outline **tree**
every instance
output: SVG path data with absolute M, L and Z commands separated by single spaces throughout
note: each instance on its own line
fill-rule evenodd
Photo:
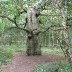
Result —
M 27 52 L 26 50 L 27 55 L 41 55 L 41 50 L 38 44 L 38 35 L 42 32 L 44 32 L 48 30 L 50 28 L 45 29 L 47 30 L 41 31 L 39 30 L 38 25 L 38 16 L 40 15 L 40 11 L 39 13 L 38 8 L 39 8 L 41 3 L 42 3 L 42 0 L 38 1 L 35 5 L 34 3 L 34 6 L 29 7 L 28 10 L 29 11 L 27 11 L 24 9 L 20 11 L 16 5 L 15 7 L 17 10 L 17 14 L 14 14 L 14 16 L 12 20 L 10 17 L 9 17 L 5 15 L 2 15 L 1 13 L 0 17 L 5 18 L 9 20 L 14 24 L 15 24 L 15 27 L 12 27 L 9 29 L 14 28 L 20 29 L 26 31 L 27 35 L 27 44 L 28 48 L 27 46 Z M 26 22 L 23 27 L 20 27 L 18 23 L 17 24 L 17 19 L 22 13 L 26 12 L 27 12 L 28 16 L 27 16 L 25 20 L 26 20 Z M 43 5 L 43 6 L 41 5 L 42 8 L 44 6 L 45 3 L 46 5 L 46 1 Z M 19 0 L 16 2 L 21 2 L 22 0 L 21 1 Z M 22 6 L 20 3 L 21 7 L 22 7 Z M 15 1 L 14 0 L 14 2 L 15 2 Z
M 27 19 L 28 23 L 27 24 L 27 28 L 29 32 L 30 33 L 26 33 L 28 34 L 27 37 L 28 35 L 27 40 L 28 47 L 26 48 L 28 48 L 26 52 L 28 55 L 40 55 L 41 53 L 41 51 L 38 45 L 38 31 L 39 33 L 38 28 L 38 23 L 39 25 L 38 20 L 36 16 L 37 12 L 36 14 L 36 9 L 33 8 L 35 7 L 30 7 L 27 14 L 28 14 L 28 18 Z
M 2 2 L 1 6 L 0 10 L 1 8 L 0 16 L 1 18 L 5 18 L 12 22 L 12 25 L 13 27 L 8 28 L 10 29 L 14 28 L 19 29 L 25 31 L 27 34 L 27 52 L 26 50 L 27 55 L 41 55 L 41 49 L 38 42 L 38 37 L 40 33 L 43 33 L 47 31 L 53 27 L 53 28 L 58 26 L 56 25 L 51 25 L 51 26 L 46 28 L 46 29 L 43 30 L 39 29 L 39 24 L 40 20 L 39 22 L 38 17 L 45 14 L 41 14 L 41 11 L 46 10 L 48 10 L 48 4 L 49 6 L 52 2 L 54 5 L 54 1 L 56 0 L 37 0 L 38 1 L 34 4 L 34 1 L 36 0 L 33 0 L 28 1 L 28 2 L 25 0 L 25 2 L 22 0 L 9 0 L 11 1 Z M 68 46 L 67 43 L 68 39 L 67 40 L 68 36 L 66 30 L 66 20 L 64 10 L 63 6 L 62 8 L 61 5 L 59 1 L 60 0 L 57 0 L 57 4 L 61 12 L 62 22 L 62 28 L 59 27 L 57 27 L 61 29 L 60 30 L 63 28 L 63 31 L 64 41 L 66 44 L 64 44 L 64 48 L 65 48 L 67 55 L 67 57 L 69 57 L 68 59 L 72 60 L 71 59 Z M 22 24 L 22 20 L 20 24 L 19 17 L 23 15 L 23 21 L 24 21 Z M 8 10 L 7 7 L 10 6 L 10 7 Z M 34 5 L 32 5 L 33 2 Z M 6 9 L 1 9 L 4 8 Z M 29 2 L 31 1 L 31 3 Z M 11 2 L 11 6 L 10 4 Z M 14 23 L 14 26 L 13 25 Z
M 65 8 L 66 7 L 62 6 L 62 4 L 60 0 L 57 0 L 57 4 L 61 13 L 62 23 L 63 31 L 62 29 L 63 41 L 64 47 L 66 54 L 66 56 L 68 60 L 68 62 L 72 62 L 72 58 L 69 45 L 68 33 L 67 28 L 67 21 L 66 20 L 67 16 L 66 18 Z M 67 8 L 66 11 L 67 13 Z

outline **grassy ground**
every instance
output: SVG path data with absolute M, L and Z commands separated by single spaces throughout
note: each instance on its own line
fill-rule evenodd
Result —
M 6 45 L 4 46 L 0 46 L 0 65 L 5 64 L 11 60 L 13 56 L 13 52 L 18 51 L 25 51 L 26 50 L 24 46 L 22 45 L 17 46 L 19 45 L 14 45 L 8 46 L 10 45 Z
M 59 63 L 50 63 L 41 65 L 37 65 L 34 69 L 33 72 L 72 72 L 72 62 L 71 64 L 66 62 L 61 63 L 63 62 Z
M 53 48 L 42 47 L 42 52 L 45 53 L 58 55 L 64 56 L 64 54 L 62 50 L 61 49 Z
M 24 45 L 14 45 L 8 46 L 10 45 L 6 45 L 4 46 L 0 46 L 0 65 L 3 64 L 7 63 L 8 61 L 12 59 L 12 53 L 16 51 L 18 52 L 22 51 L 26 51 L 26 46 Z M 61 49 L 55 49 L 44 47 L 42 47 L 42 52 L 45 53 L 58 55 L 62 55 L 63 57 L 63 53 Z

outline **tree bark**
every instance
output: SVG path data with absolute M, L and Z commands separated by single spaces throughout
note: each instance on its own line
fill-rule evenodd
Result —
M 28 36 L 27 41 L 27 52 L 26 50 L 27 55 L 41 55 L 41 50 L 38 44 L 38 36 L 36 35 L 31 35 L 33 36 Z
M 69 42 L 67 29 L 66 23 L 67 25 L 66 19 L 66 15 L 64 9 L 65 8 L 61 6 L 61 4 L 60 0 L 57 0 L 57 4 L 60 10 L 62 19 L 62 24 L 63 30 L 62 31 L 63 39 L 63 43 L 66 55 L 68 62 L 72 62 L 72 55 L 70 51 Z
M 28 23 L 27 24 L 27 28 L 29 31 L 28 35 L 27 36 L 27 52 L 26 50 L 27 55 L 41 55 L 41 50 L 38 44 L 38 33 L 37 35 L 38 29 L 38 20 L 36 16 L 36 11 L 37 13 L 36 9 L 35 9 L 32 7 L 30 7 L 27 13 L 28 15 L 28 19 L 27 17 Z

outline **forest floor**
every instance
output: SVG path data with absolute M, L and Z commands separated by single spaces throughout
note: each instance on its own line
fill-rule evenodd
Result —
M 41 64 L 43 64 L 51 62 L 55 62 L 60 61 L 64 59 L 64 57 L 58 55 L 54 55 L 45 53 L 42 54 L 44 55 L 38 56 L 28 56 L 23 52 L 14 52 L 13 54 L 13 58 L 12 62 L 6 65 L 3 65 L 2 67 L 3 71 L 1 72 L 32 72 L 32 71 L 36 65 Z

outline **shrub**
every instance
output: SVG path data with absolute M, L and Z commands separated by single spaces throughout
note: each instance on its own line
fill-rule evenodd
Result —
M 72 72 L 72 64 L 66 63 L 50 63 L 43 65 L 39 65 L 34 68 L 33 72 Z
M 8 60 L 12 58 L 12 52 L 10 51 L 0 51 L 0 64 L 7 63 L 7 59 Z

